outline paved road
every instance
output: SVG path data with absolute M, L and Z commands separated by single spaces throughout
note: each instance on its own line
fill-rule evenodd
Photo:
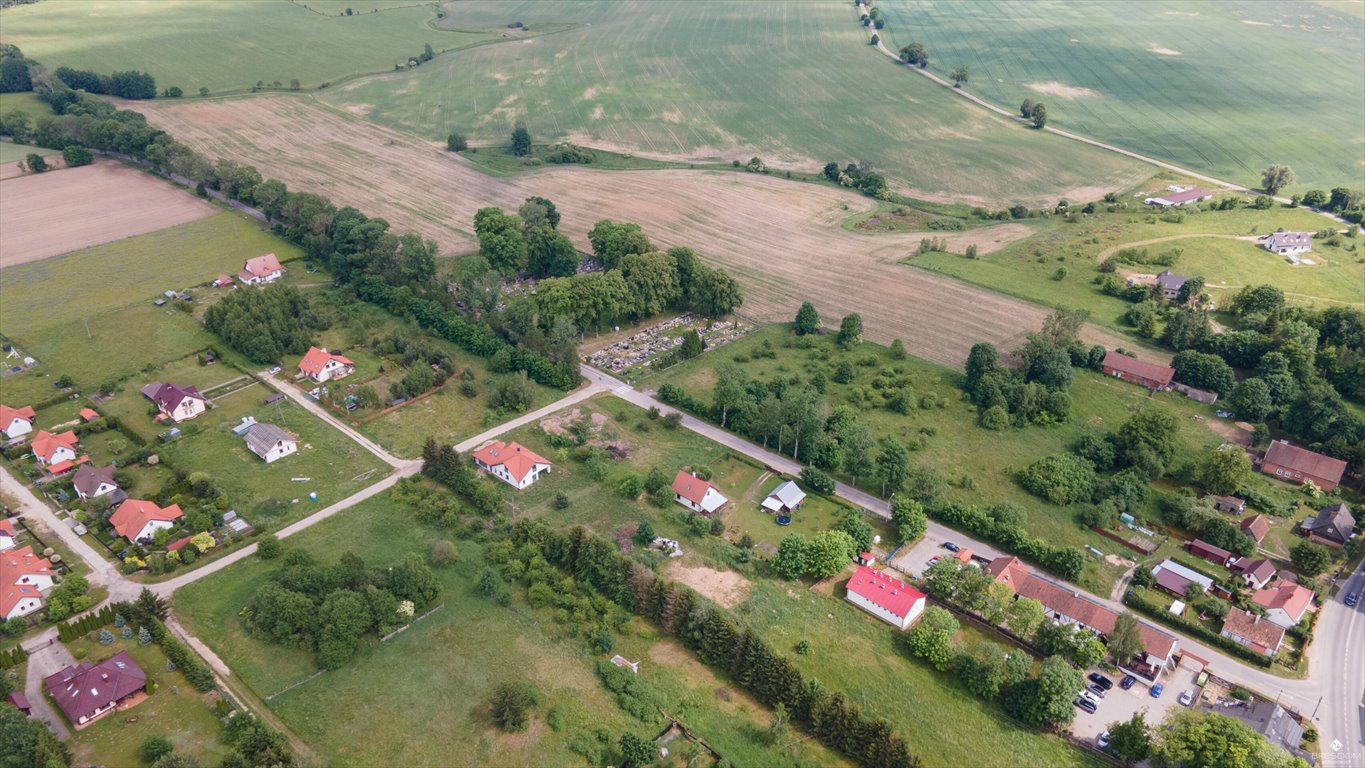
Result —
M 1310 650 L 1310 670 L 1317 671 L 1312 680 L 1324 682 L 1321 723 L 1323 763 L 1330 768 L 1357 768 L 1365 765 L 1365 614 L 1365 599 L 1352 609 L 1341 602 L 1349 592 L 1354 591 L 1365 597 L 1365 562 L 1358 569 L 1344 579 L 1338 594 L 1323 607 L 1323 613 L 1315 629 L 1315 638 Z M 1333 748 L 1333 742 L 1340 742 L 1340 750 Z
M 75 533 L 65 521 L 58 519 L 54 511 L 31 490 L 10 474 L 7 469 L 0 467 L 0 486 L 7 494 L 16 499 L 25 517 L 40 521 L 82 560 L 89 566 L 89 573 L 85 576 L 92 586 L 103 586 L 109 588 L 111 599 L 122 600 L 136 598 L 136 589 L 129 595 L 121 591 L 115 597 L 115 589 L 122 583 L 126 581 L 115 565 L 107 559 L 90 544 Z

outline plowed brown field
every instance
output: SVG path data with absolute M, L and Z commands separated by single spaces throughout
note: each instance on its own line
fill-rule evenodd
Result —
M 379 126 L 299 97 L 266 97 L 218 102 L 137 104 L 153 123 L 211 156 L 229 156 L 256 165 L 265 175 L 386 219 L 399 231 L 415 231 L 438 242 L 447 255 L 475 250 L 471 221 L 477 208 L 494 204 L 513 209 L 531 194 L 553 199 L 563 215 L 562 229 L 587 251 L 586 233 L 599 218 L 640 222 L 657 246 L 691 245 L 706 262 L 730 270 L 745 290 L 744 314 L 767 321 L 789 320 L 802 300 L 811 299 L 828 318 L 861 312 L 870 339 L 883 342 L 900 337 L 912 354 L 950 366 L 961 366 L 971 345 L 984 340 L 1008 348 L 1029 331 L 1040 328 L 1046 308 L 896 263 L 916 248 L 923 233 L 868 236 L 841 229 L 844 217 L 872 208 L 871 200 L 842 190 L 760 175 L 713 171 L 598 171 L 558 166 L 509 178 L 489 177 L 433 143 Z M 985 253 L 1029 234 L 1026 224 L 1009 224 L 945 235 L 955 252 L 973 242 Z M 1110 346 L 1133 344 L 1095 328 L 1086 328 L 1085 340 Z

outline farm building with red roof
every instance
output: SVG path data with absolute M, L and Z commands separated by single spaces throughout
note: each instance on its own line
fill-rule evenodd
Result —
M 509 443 L 494 441 L 475 451 L 474 460 L 480 468 L 518 489 L 524 489 L 539 479 L 541 475 L 550 473 L 553 466 L 551 462 L 515 442 Z
M 926 597 L 923 593 L 899 580 L 867 566 L 860 566 L 848 583 L 846 599 L 884 621 L 904 630 L 922 613 L 926 605 Z
M 1261 466 L 1261 472 L 1289 482 L 1302 483 L 1309 480 L 1325 491 L 1331 491 L 1339 485 L 1346 469 L 1346 462 L 1341 460 L 1292 445 L 1283 440 L 1277 440 L 1272 442 L 1263 459 Z
M 1175 372 L 1173 368 L 1139 360 L 1117 352 L 1112 351 L 1107 353 L 1102 363 L 1102 373 L 1127 381 L 1140 384 L 1154 390 L 1165 390 L 1170 388 Z

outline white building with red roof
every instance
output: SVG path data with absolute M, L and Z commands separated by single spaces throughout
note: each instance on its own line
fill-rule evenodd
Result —
M 44 595 L 54 584 L 50 561 L 34 554 L 30 545 L 0 553 L 0 619 L 6 620 L 30 614 L 42 608 Z
M 319 383 L 342 378 L 354 372 L 355 368 L 353 361 L 343 356 L 328 352 L 326 348 L 311 347 L 301 360 L 298 366 L 300 375 Z
M 16 532 L 13 525 L 12 521 L 5 519 L 0 519 L 0 551 L 9 550 L 16 546 L 17 540 Z
M 30 406 L 19 408 L 14 408 L 0 403 L 0 431 L 9 439 L 16 439 L 31 432 L 36 415 L 35 410 Z
M 860 566 L 848 583 L 846 600 L 860 607 L 877 617 L 903 630 L 907 629 L 924 610 L 927 600 L 923 593 L 899 580 L 867 566 Z
M 550 473 L 553 466 L 551 462 L 517 443 L 504 443 L 500 441 L 494 441 L 473 452 L 475 463 L 482 469 L 518 489 L 524 489 L 538 480 L 541 475 Z
M 1286 582 L 1272 588 L 1262 588 L 1251 597 L 1255 603 L 1266 608 L 1266 618 L 1282 628 L 1289 629 L 1298 624 L 1311 604 L 1313 595 L 1312 591 L 1298 584 Z
M 685 468 L 679 470 L 671 487 L 678 503 L 696 512 L 711 515 L 726 505 L 729 500 L 711 483 L 698 477 L 692 472 Z
M 243 269 L 237 274 L 237 279 L 246 285 L 256 285 L 272 283 L 282 277 L 284 269 L 274 253 L 268 253 L 245 261 Z
M 133 543 L 149 541 L 154 537 L 157 530 L 173 528 L 177 520 L 183 517 L 183 511 L 175 504 L 163 509 L 152 501 L 129 499 L 122 503 L 108 520 L 117 534 Z
M 78 443 L 78 438 L 72 430 L 57 435 L 44 430 L 40 430 L 34 438 L 31 444 L 32 452 L 40 465 L 49 466 L 76 459 L 76 453 L 75 449 Z

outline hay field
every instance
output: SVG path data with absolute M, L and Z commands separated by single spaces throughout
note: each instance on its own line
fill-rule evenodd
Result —
M 868 236 L 842 229 L 843 218 L 875 207 L 873 200 L 835 188 L 760 175 L 719 171 L 605 171 L 558 167 L 507 178 L 489 178 L 431 143 L 290 97 L 256 98 L 238 101 L 143 105 L 150 121 L 210 155 L 227 153 L 265 169 L 294 188 L 322 191 L 336 201 L 388 219 L 398 230 L 419 232 L 438 241 L 446 254 L 473 251 L 472 218 L 479 206 L 496 205 L 513 208 L 532 194 L 555 200 L 564 218 L 560 227 L 587 251 L 586 231 L 600 218 L 640 222 L 658 246 L 690 245 L 709 263 L 726 267 L 741 283 L 747 295 L 744 313 L 762 320 L 790 320 L 803 299 L 814 299 L 829 316 L 862 312 L 871 339 L 887 342 L 900 336 L 914 355 L 950 366 L 961 366 L 972 343 L 987 340 L 1007 347 L 1027 331 L 1041 327 L 1044 308 L 959 281 L 897 264 L 928 234 L 945 236 L 956 251 L 974 242 L 984 254 L 1030 234 L 1030 225 L 1015 223 L 956 233 L 905 233 Z M 1092 328 L 1085 338 L 1111 346 L 1132 344 Z
M 519 19 L 535 28 L 546 23 L 578 22 L 577 28 L 524 41 L 470 48 L 442 57 L 414 71 L 379 75 L 329 89 L 320 96 L 340 109 L 438 141 L 457 129 L 478 143 L 506 144 L 514 120 L 524 120 L 538 143 L 569 140 L 613 150 L 677 160 L 746 160 L 755 155 L 778 167 L 817 170 L 826 162 L 867 160 L 900 187 L 923 199 L 989 204 L 1056 202 L 1056 198 L 1089 199 L 1136 182 L 1150 171 L 1136 161 L 1061 138 L 1030 131 L 955 98 L 923 78 L 907 78 L 867 44 L 851 2 L 654 0 L 646 3 L 533 1 L 500 3 L 450 2 L 442 24 L 465 28 L 499 27 Z
M 1060 0 L 983 0 L 949 5 L 922 0 L 882 0 L 878 4 L 889 19 L 883 37 L 894 51 L 915 40 L 924 43 L 930 55 L 930 69 L 944 76 L 964 63 L 971 69 L 968 91 L 1012 110 L 1027 96 L 1046 103 L 1051 124 L 1243 184 L 1259 185 L 1261 170 L 1275 162 L 1292 166 L 1300 182 L 1284 194 L 1317 188 L 1365 186 L 1365 27 L 1358 8 L 1303 2 L 1228 3 L 1113 0 L 1077 3 Z
M 3 180 L 0 191 L 0 269 L 181 224 L 215 214 L 218 208 L 166 182 L 114 161 L 98 160 L 93 165 Z

